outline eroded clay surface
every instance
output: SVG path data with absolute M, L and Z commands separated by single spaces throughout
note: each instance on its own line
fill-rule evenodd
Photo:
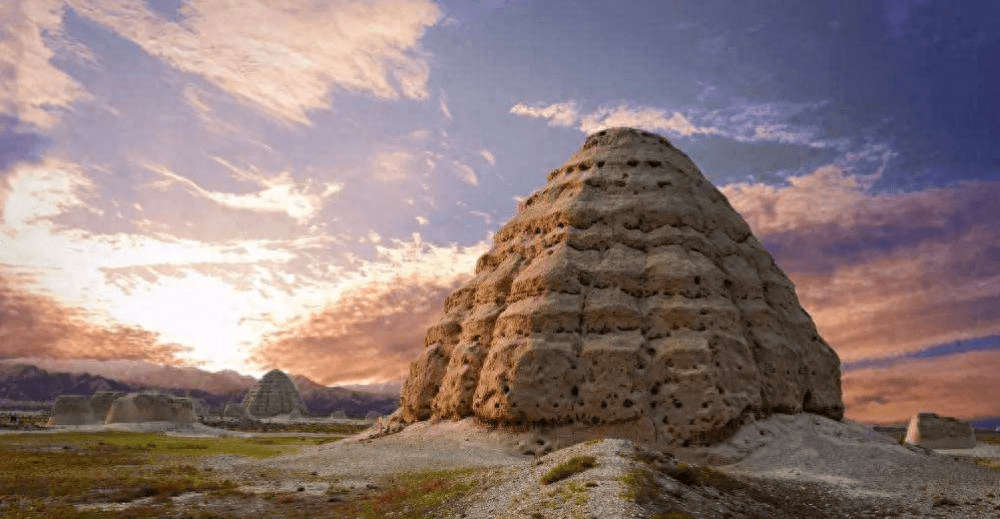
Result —
M 402 391 L 400 419 L 408 423 L 433 417 L 455 419 L 475 415 L 488 421 L 539 426 L 583 426 L 605 428 L 617 436 L 660 445 L 710 442 L 730 435 L 745 414 L 812 412 L 840 420 L 843 413 L 838 355 L 821 339 L 810 316 L 801 308 L 794 287 L 721 192 L 705 179 L 690 159 L 661 136 L 630 129 L 611 129 L 589 136 L 582 149 L 549 175 L 547 184 L 523 202 L 516 216 L 496 233 L 493 248 L 479 259 L 473 279 L 446 298 L 442 319 L 427 332 L 423 353 L 412 364 Z
M 147 392 L 131 393 L 116 399 L 111 405 L 104 423 L 110 424 L 117 423 L 135 423 L 159 421 L 184 424 L 196 422 L 196 418 L 193 401 L 188 398 L 178 397 L 163 393 Z
M 976 447 L 977 443 L 974 430 L 969 422 L 951 417 L 943 417 L 933 413 L 918 413 L 912 417 L 909 423 L 905 442 L 932 449 L 964 449 Z
M 125 393 L 113 391 L 97 391 L 92 396 L 80 395 L 59 395 L 53 407 L 51 416 L 48 422 L 49 425 L 84 425 L 104 423 L 107 414 L 113 402 Z

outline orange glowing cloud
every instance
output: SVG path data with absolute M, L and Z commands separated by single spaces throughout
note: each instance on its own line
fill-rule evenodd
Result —
M 971 352 L 943 357 L 908 360 L 894 364 L 889 368 L 852 370 L 843 375 L 843 389 L 848 418 L 867 423 L 889 423 L 907 421 L 915 412 L 930 411 L 966 419 L 975 417 L 1000 415 L 1000 358 L 1000 350 Z
M 24 288 L 28 281 L 25 277 L 0 274 L 0 346 L 0 358 L 30 357 L 144 360 L 157 363 L 169 364 L 178 363 L 178 355 L 187 349 L 179 345 L 160 342 L 158 334 L 139 327 L 122 325 L 104 326 L 93 324 L 86 310 L 62 304 L 52 297 Z
M 1000 213 L 1000 182 L 977 182 L 907 193 L 873 194 L 867 186 L 872 179 L 853 176 L 833 165 L 790 180 L 787 186 L 736 184 L 721 188 L 795 283 L 800 300 L 815 320 L 825 339 L 838 351 L 843 361 L 889 357 L 923 350 L 939 344 L 1000 333 L 1000 232 L 994 217 Z
M 450 279 L 430 279 L 417 276 L 400 277 L 356 287 L 322 310 L 297 321 L 282 331 L 268 336 L 256 350 L 253 361 L 266 366 L 278 366 L 325 384 L 337 382 L 380 382 L 404 379 L 410 362 L 421 352 L 425 331 L 439 318 L 444 299 L 468 276 L 459 275 Z

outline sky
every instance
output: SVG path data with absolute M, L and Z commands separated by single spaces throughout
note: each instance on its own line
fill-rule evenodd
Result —
M 0 359 L 147 362 L 258 375 L 275 367 L 327 384 L 402 381 L 449 292 L 467 280 L 497 231 L 527 197 L 597 129 L 627 125 L 660 133 L 685 152 L 728 198 L 796 285 L 801 302 L 842 360 L 847 417 L 872 423 L 904 420 L 919 409 L 965 418 L 1000 415 L 1000 43 L 1000 12 L 992 1 L 886 0 L 796 2 L 688 0 L 619 2 L 536 0 L 0 0 Z

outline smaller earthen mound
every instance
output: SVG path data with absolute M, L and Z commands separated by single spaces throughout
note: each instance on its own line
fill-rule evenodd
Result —
M 162 393 L 131 393 L 115 400 L 108 412 L 105 423 L 133 423 L 159 421 L 175 423 L 192 423 L 196 421 L 193 400 Z
M 109 391 L 98 391 L 91 396 L 81 395 L 62 395 L 58 397 L 54 405 L 51 416 L 48 422 L 49 425 L 83 425 L 103 423 L 111 404 L 124 393 Z
M 370 411 L 366 414 L 365 419 L 366 421 L 372 423 L 377 422 L 381 417 L 381 416 L 378 412 L 374 411 Z
M 281 414 L 289 414 L 296 410 L 302 414 L 306 414 L 306 410 L 300 394 L 292 379 L 280 370 L 274 369 L 263 376 L 256 386 L 252 388 L 244 398 L 243 406 L 252 417 L 269 417 Z
M 223 412 L 223 417 L 238 418 L 245 418 L 249 417 L 247 410 L 240 404 L 231 403 L 226 405 Z
M 60 395 L 57 399 L 53 407 L 51 416 L 48 422 L 49 425 L 82 425 L 96 423 L 95 417 L 90 404 L 90 397 L 85 395 Z
M 963 449 L 976 447 L 977 443 L 974 431 L 970 423 L 953 417 L 943 417 L 933 413 L 918 413 L 910 419 L 905 442 L 931 449 Z
M 334 412 L 330 415 L 330 419 L 333 420 L 346 420 L 347 418 L 345 411 L 341 410 Z

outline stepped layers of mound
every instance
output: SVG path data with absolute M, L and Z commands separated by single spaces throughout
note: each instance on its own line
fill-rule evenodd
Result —
M 306 410 L 299 391 L 290 377 L 278 369 L 273 369 L 264 375 L 258 383 L 248 392 L 243 401 L 243 406 L 252 417 L 267 417 L 295 412 L 305 414 Z
M 723 195 L 708 182 L 688 157 L 659 136 L 630 129 L 612 129 L 593 134 L 565 165 L 549 175 L 547 184 L 524 202 L 517 215 L 497 232 L 492 249 L 478 260 L 475 277 L 446 298 L 443 318 L 427 332 L 424 350 L 412 365 L 402 392 L 401 419 L 408 421 L 476 415 L 485 420 L 517 424 L 598 426 L 647 443 L 707 442 L 729 435 L 744 414 L 813 412 L 837 419 L 842 418 L 839 357 L 819 336 L 811 318 L 800 306 L 794 287 Z

